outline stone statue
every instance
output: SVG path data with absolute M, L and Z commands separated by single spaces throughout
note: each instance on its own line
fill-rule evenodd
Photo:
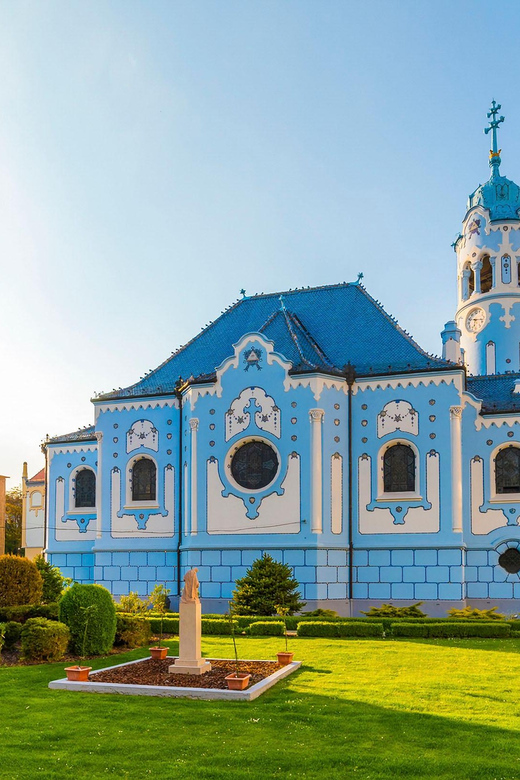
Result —
M 198 569 L 194 568 L 186 572 L 184 579 L 184 588 L 182 594 L 181 601 L 185 603 L 195 602 L 198 601 L 198 592 L 199 582 L 197 576 Z

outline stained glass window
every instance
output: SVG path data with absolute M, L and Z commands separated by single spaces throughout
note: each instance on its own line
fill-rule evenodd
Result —
M 77 472 L 75 479 L 75 508 L 91 507 L 95 507 L 96 480 L 96 476 L 92 470 L 85 468 Z
M 512 446 L 499 451 L 496 457 L 495 463 L 496 494 L 512 493 L 520 493 L 520 448 Z
M 273 448 L 263 441 L 250 441 L 240 447 L 233 456 L 231 463 L 231 473 L 237 484 L 246 489 L 262 489 L 272 482 L 278 470 L 278 457 Z
M 411 492 L 415 491 L 415 455 L 411 447 L 403 444 L 396 444 L 387 449 L 384 455 L 383 471 L 384 473 L 384 492 Z
M 134 465 L 132 469 L 132 501 L 156 501 L 156 467 L 154 462 L 148 458 L 140 458 Z

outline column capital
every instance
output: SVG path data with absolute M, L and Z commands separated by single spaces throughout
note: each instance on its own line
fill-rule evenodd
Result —
M 191 430 L 193 431 L 197 431 L 199 427 L 199 422 L 200 422 L 198 418 L 191 418 L 189 421 L 189 425 Z
M 310 409 L 309 411 L 309 415 L 311 423 L 315 423 L 322 422 L 323 420 L 324 414 L 324 410 L 322 409 Z
M 450 408 L 450 417 L 453 419 L 461 419 L 462 415 L 462 411 L 463 411 L 461 406 L 453 406 L 451 407 Z
M 103 433 L 99 431 L 95 432 L 96 441 L 101 442 L 103 437 Z

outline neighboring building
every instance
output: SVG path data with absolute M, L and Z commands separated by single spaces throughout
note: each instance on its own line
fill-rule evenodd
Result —
M 24 461 L 22 480 L 22 546 L 26 557 L 32 560 L 42 553 L 45 543 L 45 469 L 40 470 L 37 474 L 30 479 L 27 478 L 27 463 Z
M 94 426 L 47 441 L 47 555 L 68 577 L 105 584 L 116 597 L 133 590 L 145 595 L 161 580 L 177 595 L 185 568 L 196 566 L 207 611 L 225 610 L 236 580 L 264 550 L 292 566 L 308 606 L 328 606 L 345 615 L 387 600 L 400 604 L 423 600 L 432 615 L 468 601 L 478 606 L 496 604 L 509 612 L 517 609 L 512 599 L 520 599 L 520 274 L 520 188 L 500 174 L 496 130 L 502 120 L 494 103 L 490 112 L 492 133 L 491 178 L 471 195 L 457 243 L 458 309 L 443 331 L 443 359 L 427 355 L 358 282 L 244 297 L 137 384 L 94 398 Z

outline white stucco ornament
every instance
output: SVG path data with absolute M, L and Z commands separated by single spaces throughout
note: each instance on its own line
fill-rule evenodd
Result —
M 397 430 L 415 435 L 418 435 L 418 413 L 409 402 L 402 400 L 389 402 L 385 405 L 379 414 L 377 420 L 378 439 Z

